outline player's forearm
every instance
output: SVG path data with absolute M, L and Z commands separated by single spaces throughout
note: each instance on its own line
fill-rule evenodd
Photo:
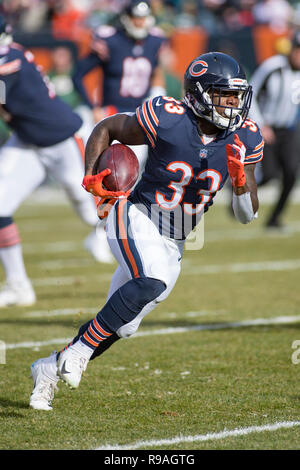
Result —
M 126 135 L 126 131 L 124 131 L 124 123 L 126 122 L 127 116 L 122 114 L 116 114 L 116 115 L 106 118 L 100 121 L 94 128 L 89 138 L 86 146 L 85 155 L 85 174 L 94 174 L 94 167 L 96 162 L 98 158 L 107 147 L 115 140 L 117 140 L 122 143 L 127 143 L 124 139 L 124 135 Z
M 259 206 L 259 202 L 257 192 L 257 186 L 256 181 L 254 175 L 254 169 L 255 165 L 245 166 L 246 182 L 243 186 L 233 187 L 233 196 L 232 205 L 235 216 L 238 221 L 244 224 L 251 222 L 255 217 L 256 219 Z
M 94 173 L 94 167 L 98 158 L 107 147 L 115 140 L 127 145 L 141 145 L 145 143 L 143 133 L 134 115 L 124 113 L 120 113 L 104 119 L 97 124 L 89 138 L 86 146 L 85 155 L 85 174 L 90 175 Z
M 252 206 L 254 212 L 257 212 L 259 207 L 259 202 L 256 188 L 253 188 L 251 191 L 247 183 L 243 187 L 233 188 L 233 193 L 237 196 L 241 196 L 241 195 L 246 193 L 250 193 L 250 195 Z
M 104 125 L 105 121 L 101 121 L 100 123 L 96 125 L 87 142 L 85 152 L 85 174 L 88 175 L 94 174 L 94 167 L 97 160 L 99 156 L 110 144 L 112 140 L 111 139 L 110 134 L 108 128 Z

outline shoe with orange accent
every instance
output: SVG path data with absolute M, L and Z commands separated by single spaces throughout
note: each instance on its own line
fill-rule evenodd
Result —
M 55 390 L 57 390 L 57 384 L 59 380 L 57 373 L 56 356 L 56 352 L 54 352 L 48 357 L 39 359 L 31 365 L 31 375 L 34 382 L 34 387 L 30 397 L 30 407 L 37 410 L 46 410 L 44 411 L 52 410 L 52 401 L 54 397 Z
M 3 308 L 11 306 L 29 306 L 33 305 L 36 301 L 36 297 L 30 281 L 21 282 L 19 281 L 7 281 L 3 286 L 0 292 L 0 308 Z
M 60 353 L 57 366 L 58 366 L 58 374 L 61 379 L 68 385 L 72 388 L 78 388 L 83 373 L 86 369 L 90 358 L 82 354 L 80 350 L 72 345 Z M 91 350 L 91 355 L 93 352 Z

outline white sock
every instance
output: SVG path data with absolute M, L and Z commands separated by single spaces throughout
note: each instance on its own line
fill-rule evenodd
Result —
M 79 339 L 79 340 L 74 343 L 71 347 L 81 355 L 83 355 L 85 358 L 90 359 L 94 351 L 93 349 L 86 345 Z
M 0 248 L 0 260 L 3 266 L 5 272 L 6 280 L 10 282 L 21 282 L 28 283 L 29 281 L 26 271 L 24 263 L 22 251 L 21 244 L 17 244 L 9 247 L 4 247 Z

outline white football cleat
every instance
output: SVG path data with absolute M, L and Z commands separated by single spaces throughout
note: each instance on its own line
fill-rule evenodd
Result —
M 78 388 L 80 381 L 81 381 L 82 373 L 86 370 L 89 359 L 81 354 L 79 351 L 74 348 L 74 346 L 70 346 L 62 352 L 61 351 L 58 361 L 58 370 L 57 372 L 60 378 L 68 385 L 72 388 Z
M 84 241 L 84 246 L 86 250 L 90 252 L 90 253 L 96 261 L 104 263 L 112 264 L 115 260 L 112 254 L 106 237 L 106 233 L 103 227 L 98 227 L 93 231 L 92 231 Z
M 37 410 L 46 410 L 44 411 L 52 410 L 52 401 L 54 397 L 55 390 L 57 390 L 57 384 L 59 380 L 57 373 L 56 356 L 56 351 L 51 356 L 44 358 L 39 359 L 31 365 L 31 375 L 34 382 L 34 387 L 30 397 L 30 407 Z
M 11 306 L 31 306 L 36 302 L 36 298 L 35 293 L 29 280 L 27 281 L 7 281 L 3 286 L 0 292 L 0 308 Z

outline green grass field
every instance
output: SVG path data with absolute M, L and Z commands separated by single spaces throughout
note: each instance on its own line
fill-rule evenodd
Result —
M 0 364 L 0 449 L 93 449 L 119 445 L 127 449 L 299 449 L 300 435 L 299 417 L 300 394 L 299 389 L 300 355 L 298 364 L 292 363 L 293 342 L 300 339 L 300 205 L 290 205 L 284 218 L 292 231 L 283 234 L 268 233 L 261 227 L 269 209 L 261 200 L 260 219 L 248 226 L 243 226 L 229 217 L 227 206 L 217 205 L 205 216 L 205 245 L 201 251 L 185 251 L 181 276 L 170 297 L 145 319 L 135 337 L 118 342 L 100 358 L 90 363 L 78 390 L 72 391 L 61 382 L 51 412 L 31 410 L 28 405 L 32 386 L 29 367 L 33 361 L 63 347 L 76 333 L 79 326 L 95 315 L 105 300 L 111 275 L 116 267 L 96 263 L 82 247 L 82 241 L 89 231 L 74 214 L 68 205 L 23 205 L 16 215 L 23 241 L 26 266 L 36 290 L 38 301 L 33 307 L 2 309 L 0 313 L 1 332 L 0 339 L 6 343 L 6 364 Z M 242 430 L 239 436 L 231 432 L 236 429 Z M 178 437 L 174 444 L 168 440 Z

